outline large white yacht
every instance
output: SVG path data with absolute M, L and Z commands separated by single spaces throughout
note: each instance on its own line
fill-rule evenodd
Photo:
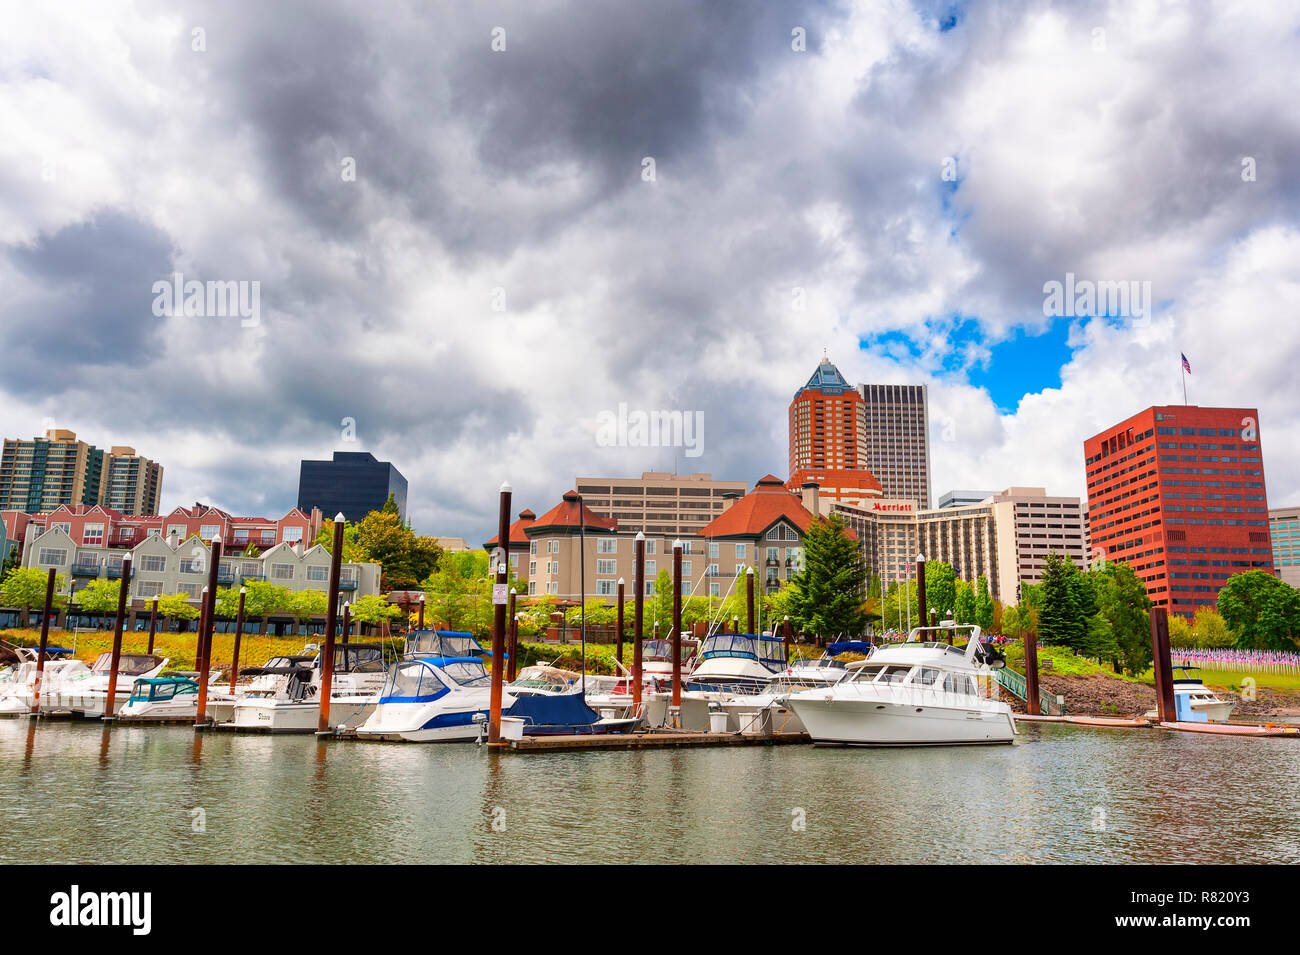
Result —
M 970 626 L 913 628 L 906 643 L 879 647 L 869 659 L 848 665 L 851 675 L 830 686 L 794 692 L 786 699 L 816 744 L 828 745 L 907 746 L 994 743 L 1012 743 L 1016 733 L 1011 707 L 998 699 L 994 670 L 1005 664 L 999 653 L 983 643 L 980 627 Z M 965 646 L 953 647 L 946 640 L 963 632 L 969 638 Z

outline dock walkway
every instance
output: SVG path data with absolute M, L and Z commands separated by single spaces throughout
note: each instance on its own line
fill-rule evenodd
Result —
M 806 744 L 812 742 L 807 733 L 778 732 L 769 735 L 730 733 L 712 733 L 681 731 L 652 732 L 647 733 L 549 736 L 536 736 L 501 744 L 501 752 L 525 753 L 612 750 L 739 746 L 760 746 Z

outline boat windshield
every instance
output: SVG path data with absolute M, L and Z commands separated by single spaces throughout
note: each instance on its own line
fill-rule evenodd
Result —
M 404 656 L 468 657 L 486 655 L 485 651 L 469 632 L 438 631 L 415 631 L 407 636 L 404 652 Z
M 156 668 L 162 660 L 154 655 L 134 654 L 121 654 L 119 658 L 118 672 L 120 676 L 127 676 L 144 674 Z M 105 652 L 98 657 L 93 667 L 94 671 L 98 673 L 108 673 L 111 668 L 112 652 Z
M 483 686 L 490 685 L 490 676 L 481 662 L 458 662 L 445 664 L 442 668 L 445 674 L 462 687 Z
M 781 668 L 786 667 L 786 657 L 783 642 L 779 639 L 742 634 L 718 633 L 705 639 L 701 646 L 700 653 L 701 661 L 719 658 L 738 658 L 759 660 L 766 665 Z
M 667 640 L 647 640 L 642 642 L 642 652 L 643 660 L 664 661 L 670 661 L 672 657 L 672 643 Z
M 336 672 L 352 672 L 356 673 L 383 672 L 386 668 L 381 649 L 375 646 L 357 645 L 336 645 L 334 667 Z

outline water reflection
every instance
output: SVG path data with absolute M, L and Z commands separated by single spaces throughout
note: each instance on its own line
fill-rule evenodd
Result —
M 519 755 L 495 754 L 471 745 L 426 746 L 200 733 L 187 726 L 137 727 L 17 720 L 0 722 L 0 807 L 9 837 L 0 844 L 0 861 L 135 862 L 136 847 L 170 838 L 181 860 L 200 862 L 782 862 L 1300 862 L 1300 746 L 1292 741 L 1201 737 L 1185 734 L 1043 725 L 1027 727 L 1013 748 L 879 751 L 789 747 Z M 204 829 L 193 829 L 195 809 L 203 810 Z

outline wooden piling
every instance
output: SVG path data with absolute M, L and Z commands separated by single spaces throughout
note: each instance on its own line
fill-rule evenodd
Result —
M 747 566 L 746 573 L 747 601 L 747 632 L 752 635 L 755 634 L 755 605 L 754 582 L 754 566 Z
M 925 572 L 926 568 L 926 559 L 924 553 L 917 553 L 917 589 L 918 625 L 925 626 L 925 612 L 927 608 Z
M 643 644 L 643 618 L 645 587 L 645 534 L 639 530 L 635 539 L 634 584 L 635 593 L 634 602 L 633 637 L 634 644 L 633 663 L 633 685 L 632 692 L 634 708 L 639 707 L 642 701 Z
M 116 687 L 120 661 L 123 627 L 131 577 L 131 553 L 126 553 L 122 560 L 118 604 L 115 617 L 113 643 L 110 663 L 109 678 L 105 704 L 104 719 L 111 719 L 115 712 Z
M 343 611 L 341 637 L 341 641 L 343 645 L 347 645 L 349 641 L 351 621 L 350 616 L 350 602 L 345 602 L 343 606 Z
M 1150 627 L 1153 651 L 1153 658 L 1158 722 L 1173 722 L 1177 719 L 1173 688 L 1168 627 L 1168 610 L 1163 607 L 1152 607 L 1150 611 Z
M 619 577 L 617 581 L 617 619 L 616 628 L 617 632 L 616 643 L 616 658 L 619 664 L 622 665 L 624 637 L 624 578 Z
M 509 594 L 509 600 L 507 613 L 508 633 L 506 661 L 507 682 L 513 682 L 517 677 L 518 627 L 518 615 L 516 611 L 517 599 L 517 588 L 511 587 Z
M 330 729 L 330 709 L 334 656 L 334 636 L 338 618 L 338 610 L 344 530 L 346 519 L 340 511 L 334 518 L 334 535 L 332 547 L 325 629 L 321 661 L 320 707 L 318 723 L 318 733 L 327 733 Z
M 1039 678 L 1036 645 L 1036 634 L 1027 631 L 1024 636 L 1024 649 L 1026 688 L 1026 708 L 1029 715 L 1040 715 L 1040 707 Z
M 425 625 L 425 610 L 426 598 L 424 593 L 422 592 L 419 598 L 419 612 L 418 625 L 417 629 L 423 630 Z
M 499 745 L 503 689 L 505 645 L 505 621 L 506 603 L 502 602 L 494 606 L 494 616 L 492 650 L 493 657 L 492 664 L 488 733 L 488 745 Z M 512 489 L 509 483 L 505 481 L 500 489 L 498 544 L 503 556 L 496 570 L 496 584 L 501 585 L 507 582 L 506 572 L 509 557 L 510 523 L 509 519 Z M 580 512 L 583 505 L 579 502 Z
M 206 593 L 204 622 L 199 636 L 199 643 L 202 648 L 202 656 L 199 666 L 199 689 L 197 702 L 196 725 L 207 722 L 206 707 L 210 674 L 212 639 L 215 623 L 215 608 L 218 585 L 218 575 L 222 552 L 222 540 L 219 534 L 212 538 L 210 544 L 209 563 L 209 578 Z
M 682 603 L 681 599 L 682 579 L 682 542 L 676 539 L 673 544 L 673 617 L 672 650 L 673 671 L 672 682 L 672 706 L 681 707 L 681 655 Z
M 233 657 L 230 678 L 230 690 L 233 695 L 235 691 L 239 668 L 239 661 L 242 633 L 245 617 L 246 588 L 241 586 L 240 590 L 233 650 Z
M 39 714 L 40 695 L 48 643 L 49 624 L 56 581 L 56 569 L 52 567 L 48 570 L 47 585 L 38 651 L 35 678 L 33 686 L 33 701 L 31 711 L 32 715 Z
M 150 627 L 147 648 L 147 653 L 151 655 L 154 651 L 155 639 L 158 614 L 159 597 L 156 594 L 152 599 L 151 604 Z

